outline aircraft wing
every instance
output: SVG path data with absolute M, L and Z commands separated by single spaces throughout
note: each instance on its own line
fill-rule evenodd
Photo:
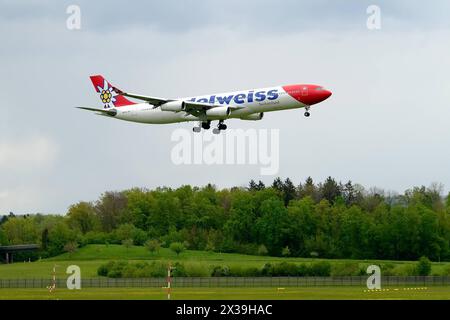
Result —
M 114 109 L 99 109 L 87 107 L 77 107 L 77 108 L 90 111 L 97 112 L 98 114 L 110 116 L 115 116 L 117 113 L 118 112 Z
M 113 86 L 113 90 L 117 93 L 124 96 L 141 100 L 146 101 L 156 107 L 160 106 L 165 103 L 177 100 L 173 99 L 169 99 L 147 96 L 130 93 L 125 92 Z M 221 107 L 223 105 L 219 105 L 199 102 L 185 101 L 186 105 L 186 111 L 190 113 L 191 111 L 195 113 L 207 110 L 211 108 L 217 107 Z M 231 105 L 230 108 L 235 109 L 239 109 L 243 107 L 239 106 Z
M 184 111 L 194 116 L 200 116 L 206 112 L 206 110 L 208 110 L 212 108 L 220 107 L 224 107 L 224 105 L 216 104 L 205 103 L 199 102 L 185 101 L 185 104 L 186 108 Z M 227 106 L 228 107 L 232 109 L 239 109 L 243 107 L 241 106 L 231 105 Z

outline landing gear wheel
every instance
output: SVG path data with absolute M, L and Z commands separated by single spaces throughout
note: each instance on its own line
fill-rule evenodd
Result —
M 222 123 L 221 122 L 218 126 L 218 129 L 221 130 L 226 130 L 227 129 L 227 125 Z
M 201 124 L 203 129 L 208 130 L 210 129 L 210 123 L 212 122 L 208 121 L 206 122 L 202 122 L 202 124 Z
M 305 117 L 310 117 L 310 114 L 307 110 L 304 114 Z
M 197 133 L 201 132 L 201 127 L 193 127 L 193 132 Z
M 219 128 L 215 128 L 212 130 L 213 134 L 220 134 L 220 130 L 221 131 Z

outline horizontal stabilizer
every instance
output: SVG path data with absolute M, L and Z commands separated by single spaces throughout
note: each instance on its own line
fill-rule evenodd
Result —
M 87 107 L 78 107 L 76 108 L 90 111 L 97 112 L 103 115 L 114 116 L 118 115 L 117 114 L 117 111 L 114 109 L 99 109 Z

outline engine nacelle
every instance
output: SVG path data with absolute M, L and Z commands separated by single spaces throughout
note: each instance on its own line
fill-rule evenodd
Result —
M 225 118 L 229 116 L 231 112 L 231 108 L 229 107 L 225 107 L 215 107 L 207 110 L 206 113 L 207 117 L 210 118 Z
M 263 118 L 264 114 L 264 113 L 260 112 L 262 113 L 256 113 L 250 114 L 246 116 L 239 118 L 242 120 L 247 120 L 254 121 L 261 120 Z
M 186 103 L 185 102 L 180 100 L 175 100 L 177 101 L 171 101 L 161 105 L 161 107 L 160 107 L 162 111 L 170 111 L 175 112 L 184 111 Z

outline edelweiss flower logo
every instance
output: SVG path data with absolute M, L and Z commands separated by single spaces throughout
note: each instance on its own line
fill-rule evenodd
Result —
M 109 86 L 107 81 L 105 79 L 104 82 L 103 88 L 99 86 L 97 86 L 98 89 L 100 93 L 100 98 L 101 100 L 104 104 L 104 109 L 112 107 L 110 105 L 110 104 L 115 102 L 116 101 L 115 96 L 117 96 L 112 87 Z

